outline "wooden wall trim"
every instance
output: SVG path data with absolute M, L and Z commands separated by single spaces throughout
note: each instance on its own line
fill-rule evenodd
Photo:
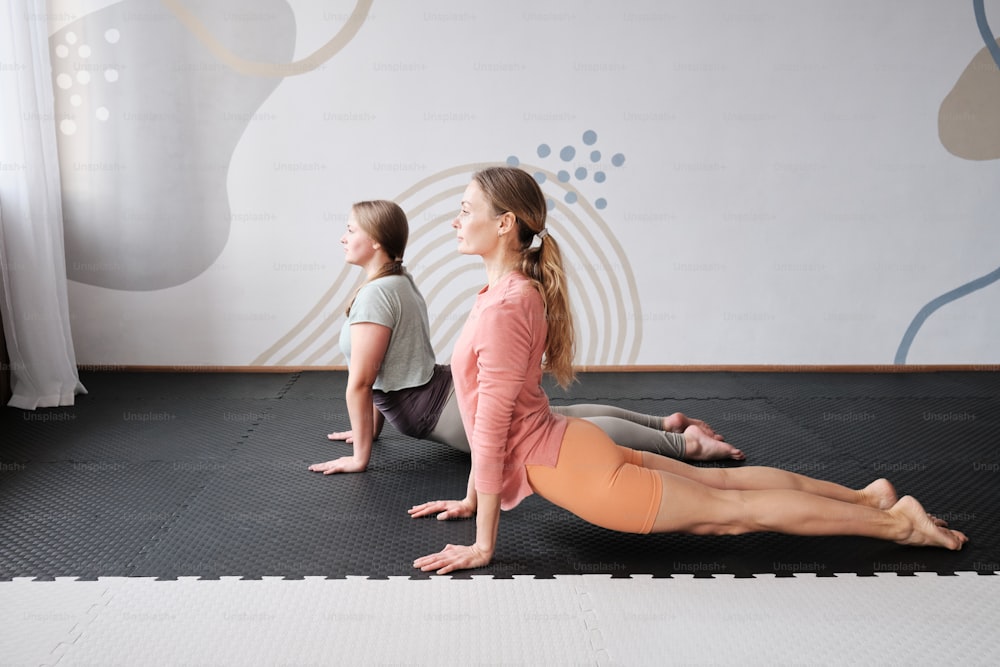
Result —
M 660 372 L 683 373 L 731 372 L 746 373 L 901 373 L 962 372 L 1000 372 L 1000 364 L 948 365 L 779 365 L 731 365 L 626 365 L 580 366 L 576 368 L 577 372 L 597 373 L 606 372 Z M 101 372 L 153 372 L 230 373 L 277 373 L 323 371 L 346 371 L 346 366 L 217 366 L 213 365 L 197 366 L 179 365 L 175 366 L 117 365 L 80 365 L 78 370 Z

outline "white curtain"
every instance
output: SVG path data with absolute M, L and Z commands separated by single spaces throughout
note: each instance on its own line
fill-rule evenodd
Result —
M 54 107 L 45 0 L 6 0 L 0 14 L 0 185 L 0 308 L 10 360 L 12 398 L 7 405 L 23 409 L 73 405 L 77 393 L 87 393 L 79 379 L 70 329 Z

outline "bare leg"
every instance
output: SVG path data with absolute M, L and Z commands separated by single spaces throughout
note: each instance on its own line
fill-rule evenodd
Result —
M 652 532 L 681 532 L 710 535 L 737 534 L 766 531 L 797 535 L 845 535 L 864 536 L 888 540 L 902 544 L 960 549 L 967 540 L 965 535 L 938 525 L 913 497 L 904 497 L 888 509 L 878 509 L 862 503 L 845 502 L 806 491 L 784 488 L 761 490 L 726 490 L 710 487 L 686 477 L 661 471 L 664 492 Z
M 897 501 L 897 495 L 889 480 L 879 479 L 860 490 L 854 490 L 842 485 L 771 467 L 751 466 L 736 468 L 700 468 L 645 452 L 642 457 L 644 467 L 670 473 L 718 490 L 737 490 L 746 491 L 769 490 L 792 490 L 848 503 L 864 505 L 880 509 L 890 509 Z

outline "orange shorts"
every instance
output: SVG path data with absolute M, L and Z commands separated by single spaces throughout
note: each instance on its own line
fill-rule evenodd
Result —
M 632 533 L 650 533 L 660 505 L 662 493 L 662 479 L 656 471 L 642 466 L 642 452 L 617 445 L 597 426 L 579 419 L 570 419 L 555 467 L 527 464 L 526 469 L 529 484 L 536 493 L 590 523 L 613 530 Z

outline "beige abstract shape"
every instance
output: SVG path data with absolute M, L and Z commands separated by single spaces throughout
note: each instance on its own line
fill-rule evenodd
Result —
M 961 75 L 953 88 L 944 99 L 939 110 L 938 124 L 940 141 L 947 150 L 958 157 L 970 160 L 1000 159 L 1000 69 L 988 49 L 984 47 L 973 59 Z
M 310 72 L 324 64 L 346 46 L 356 35 L 368 17 L 373 0 L 357 0 L 355 7 L 340 31 L 324 45 L 305 58 L 288 63 L 255 62 L 247 60 L 234 53 L 220 42 L 202 22 L 178 0 L 160 0 L 196 38 L 202 42 L 218 59 L 234 70 L 244 75 L 283 78 Z

